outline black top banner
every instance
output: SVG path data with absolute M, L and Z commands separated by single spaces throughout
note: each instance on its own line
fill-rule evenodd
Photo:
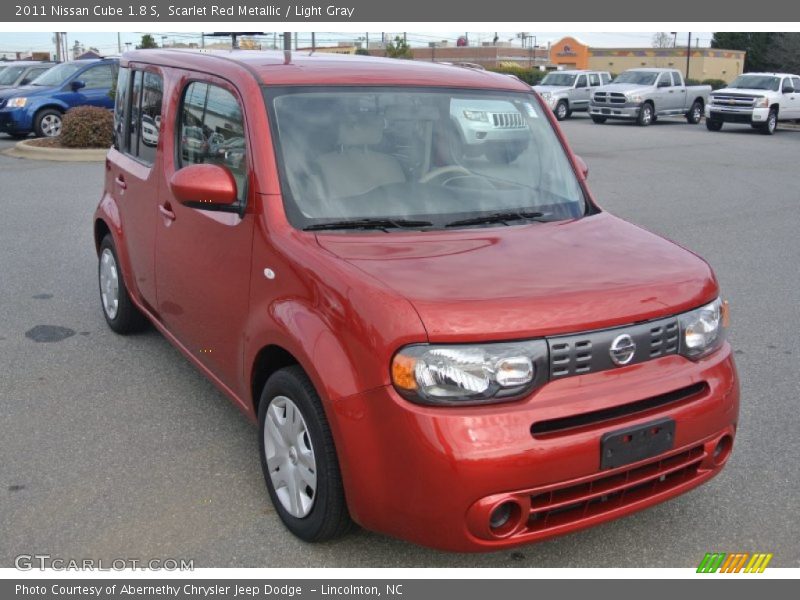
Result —
M 431 2 L 427 0 L 349 0 L 307 1 L 297 4 L 287 1 L 244 0 L 147 0 L 140 2 L 133 0 L 31 0 L 27 2 L 14 0 L 0 4 L 0 21 L 16 23 L 47 22 L 229 22 L 291 23 L 306 22 L 459 22 L 480 23 L 505 22 L 658 22 L 690 17 L 695 22 L 800 22 L 800 3 L 781 0 L 760 0 L 757 5 L 743 0 L 675 0 L 642 4 L 642 0 L 585 0 L 579 4 L 574 2 L 523 2 L 519 0 L 467 0 Z

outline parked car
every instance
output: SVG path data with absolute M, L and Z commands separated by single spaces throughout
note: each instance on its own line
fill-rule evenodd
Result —
M 608 119 L 621 119 L 634 120 L 639 126 L 648 126 L 660 116 L 669 116 L 684 115 L 689 124 L 696 124 L 700 122 L 711 89 L 709 85 L 686 86 L 681 72 L 673 69 L 649 68 L 639 68 L 625 71 L 608 85 L 599 88 L 593 92 L 590 103 L 590 116 L 595 123 L 603 123 Z
M 142 130 L 141 135 L 141 139 L 142 143 L 153 147 L 157 145 L 159 137 L 160 125 L 160 117 L 153 118 L 148 115 L 144 114 L 141 117 L 141 126 Z
M 499 74 L 414 61 L 269 52 L 207 53 L 154 49 L 123 54 L 117 91 L 115 142 L 107 157 L 104 189 L 94 217 L 101 308 L 109 327 L 122 335 L 151 323 L 258 426 L 259 455 L 269 497 L 286 528 L 306 542 L 342 536 L 352 523 L 424 545 L 459 551 L 497 550 L 560 535 L 632 513 L 690 490 L 719 473 L 730 455 L 738 421 L 739 389 L 731 346 L 726 339 L 728 312 L 712 270 L 701 257 L 602 210 L 586 186 L 586 165 L 572 153 L 550 110 L 526 84 Z M 503 114 L 528 146 L 513 162 L 497 163 L 460 155 L 458 121 L 495 124 L 490 114 Z M 219 133 L 239 155 L 235 166 L 216 151 L 196 165 L 186 151 L 186 126 Z M 161 115 L 161 140 L 156 148 L 138 143 L 136 84 L 144 78 L 156 78 L 146 112 Z
M 34 79 L 57 64 L 52 62 L 28 61 L 11 61 L 0 66 L 0 90 L 18 87 L 30 84 Z
M 581 70 L 566 70 L 549 72 L 539 84 L 533 87 L 553 111 L 557 119 L 561 121 L 569 117 L 575 111 L 587 111 L 589 107 L 590 95 L 592 90 L 611 82 L 611 77 L 609 72 Z
M 510 102 L 503 100 L 488 100 L 477 98 L 455 99 L 450 104 L 450 112 L 460 134 L 461 148 L 465 154 L 473 156 L 483 154 L 493 162 L 512 162 L 526 149 L 529 138 L 528 126 L 523 116 Z
M 71 107 L 86 105 L 113 108 L 113 102 L 110 93 L 118 66 L 118 59 L 93 59 L 74 61 L 60 64 L 51 68 L 37 77 L 28 85 L 6 90 L 0 90 L 0 132 L 9 134 L 13 137 L 25 137 L 32 132 L 39 137 L 54 137 L 60 134 L 63 114 Z
M 775 132 L 778 122 L 800 119 L 800 76 L 792 74 L 778 73 L 748 73 L 739 76 L 726 87 L 715 91 L 711 94 L 705 110 L 707 128 L 711 131 L 720 131 L 725 123 L 739 123 L 748 124 L 769 136 Z

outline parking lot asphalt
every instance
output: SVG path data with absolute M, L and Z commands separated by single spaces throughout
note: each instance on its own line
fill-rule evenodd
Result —
M 64 558 L 192 558 L 197 566 L 232 567 L 569 567 L 692 567 L 709 551 L 773 552 L 772 566 L 800 566 L 800 426 L 798 362 L 800 358 L 800 235 L 799 131 L 781 131 L 769 138 L 745 127 L 729 126 L 717 134 L 679 120 L 662 120 L 647 129 L 623 123 L 594 124 L 583 114 L 561 124 L 574 150 L 588 162 L 590 186 L 602 207 L 697 252 L 712 264 L 732 309 L 732 338 L 741 379 L 742 413 L 733 456 L 720 476 L 689 494 L 632 516 L 561 538 L 508 551 L 474 555 L 437 552 L 361 530 L 334 542 L 308 546 L 285 531 L 270 504 L 259 467 L 256 428 L 154 330 L 130 337 L 115 336 L 103 321 L 96 286 L 96 260 L 92 240 L 91 217 L 102 188 L 103 164 L 39 162 L 0 156 L 0 532 L 0 566 L 12 566 L 15 555 L 41 553 Z M 14 143 L 0 135 L 0 150 Z

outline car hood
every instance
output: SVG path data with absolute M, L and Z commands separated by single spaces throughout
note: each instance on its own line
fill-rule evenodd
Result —
M 318 234 L 318 244 L 336 256 L 351 263 L 408 299 L 418 312 L 432 342 L 521 338 L 572 332 L 620 325 L 661 317 L 694 308 L 716 297 L 717 283 L 709 266 L 699 257 L 673 243 L 608 214 L 603 213 L 571 221 L 412 234 L 408 232 L 354 235 Z
M 619 92 L 624 93 L 636 92 L 639 93 L 650 91 L 653 86 L 644 86 L 639 84 L 627 83 L 612 83 L 596 88 L 595 91 Z
M 778 93 L 770 90 L 759 89 L 740 88 L 721 88 L 711 92 L 712 95 L 723 94 L 739 94 L 744 95 L 765 96 L 769 94 L 775 94 Z
M 49 94 L 59 88 L 48 86 L 37 86 L 27 85 L 25 86 L 6 88 L 0 89 L 0 99 L 6 99 L 19 96 L 29 97 Z
M 537 85 L 532 88 L 539 93 L 545 92 L 549 92 L 554 94 L 567 92 L 572 88 L 567 86 L 545 85 Z

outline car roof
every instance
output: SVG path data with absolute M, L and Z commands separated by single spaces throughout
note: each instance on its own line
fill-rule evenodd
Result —
M 786 77 L 800 77 L 800 75 L 794 74 L 785 73 L 767 72 L 748 72 L 741 75 L 765 76 Z
M 22 60 L 20 61 L 0 61 L 0 67 L 15 66 L 41 66 L 53 65 L 58 64 L 52 61 L 36 61 Z
M 529 87 L 518 79 L 502 74 L 470 68 L 419 61 L 394 59 L 368 56 L 316 53 L 305 51 L 294 52 L 241 50 L 215 51 L 172 49 L 132 50 L 123 54 L 122 65 L 135 62 L 194 70 L 222 75 L 231 70 L 249 72 L 260 83 L 267 85 L 358 85 L 378 86 L 407 85 L 530 91 Z
M 679 71 L 679 69 L 671 68 L 667 68 L 645 67 L 640 68 L 636 68 L 628 69 L 629 71 L 648 72 L 652 72 L 657 73 L 666 72 L 671 71 L 669 72 Z
M 570 69 L 568 70 L 554 70 L 547 73 L 547 74 L 554 73 L 580 74 L 597 73 L 607 73 L 607 71 L 594 70 L 582 69 L 584 70 L 578 69 Z

